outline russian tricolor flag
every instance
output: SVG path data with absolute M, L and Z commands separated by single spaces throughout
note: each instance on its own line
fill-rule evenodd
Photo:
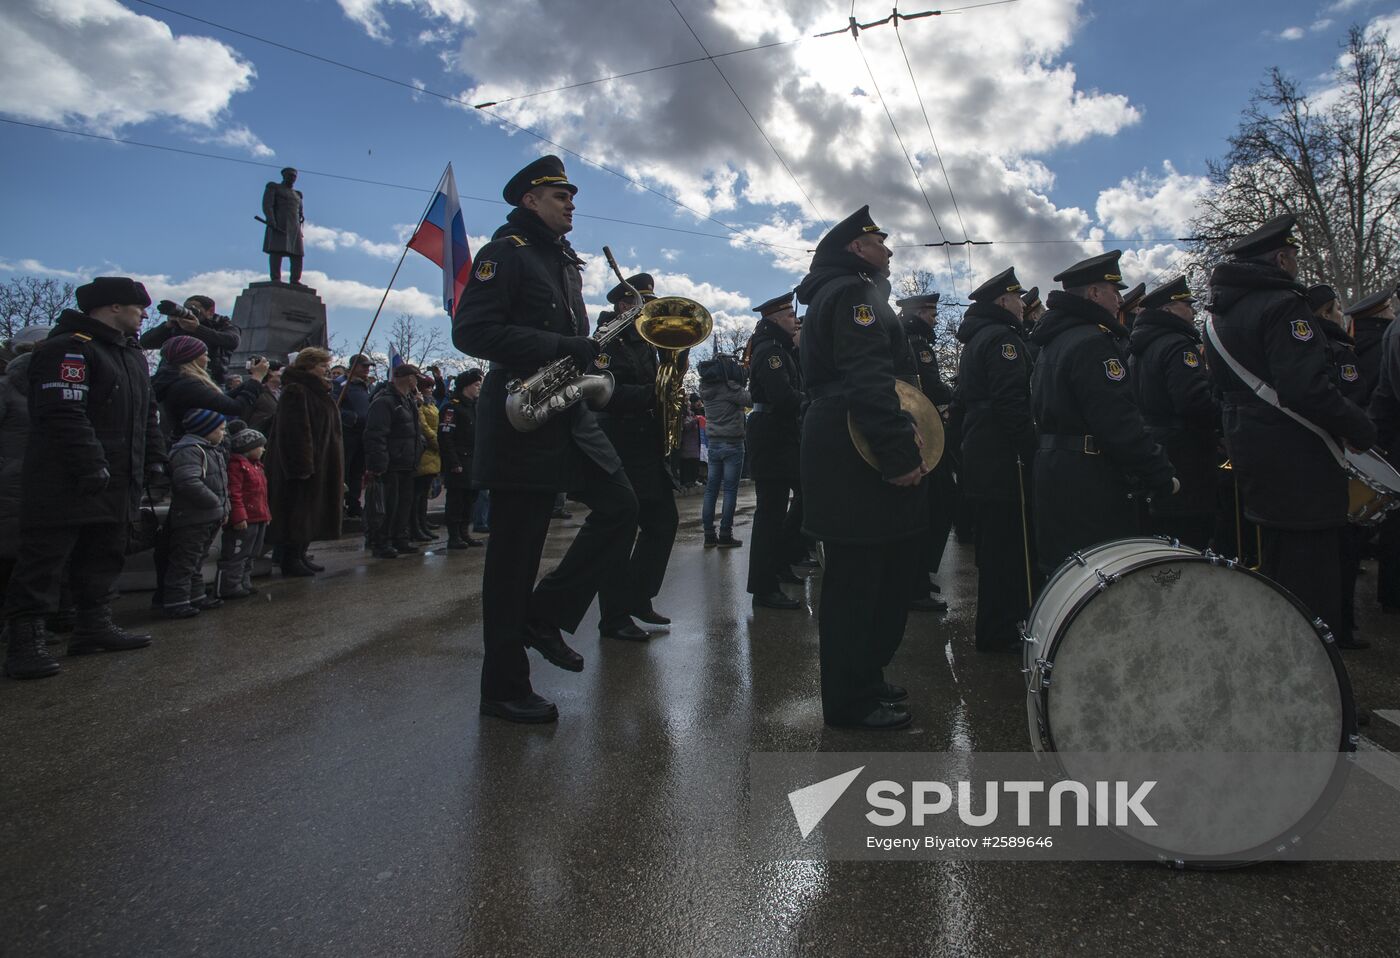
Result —
M 452 167 L 449 163 L 437 189 L 436 195 L 427 213 L 407 245 L 442 268 L 444 305 L 448 315 L 452 316 L 470 274 L 472 262 Z

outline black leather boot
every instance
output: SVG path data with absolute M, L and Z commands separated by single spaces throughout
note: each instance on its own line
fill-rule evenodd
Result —
M 40 619 L 12 620 L 8 626 L 9 641 L 3 668 L 4 674 L 14 679 L 33 679 L 47 677 L 57 674 L 62 668 L 49 652 L 46 646 L 48 635 Z
M 110 609 L 105 607 L 100 609 L 79 610 L 74 632 L 68 643 L 67 654 L 73 656 L 102 651 L 122 651 L 143 648 L 151 644 L 152 638 L 149 634 L 127 632 L 112 621 Z

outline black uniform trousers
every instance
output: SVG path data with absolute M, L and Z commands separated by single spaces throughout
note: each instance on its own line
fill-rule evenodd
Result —
M 920 536 L 891 542 L 855 545 L 831 542 L 824 543 L 824 563 L 819 612 L 821 691 L 824 720 L 829 723 L 857 722 L 879 706 L 884 667 L 888 665 L 902 641 L 908 614 L 908 580 L 922 542 Z
M 525 650 L 526 622 L 533 620 L 573 633 L 593 600 L 600 583 L 623 568 L 628 543 L 627 530 L 636 527 L 638 502 L 623 471 L 608 475 L 589 460 L 573 497 L 590 507 L 589 516 L 557 567 L 535 584 L 554 505 L 554 492 L 525 492 L 499 488 L 491 490 L 491 521 L 482 581 L 484 650 L 481 683 L 482 698 L 510 701 L 530 696 L 529 665 Z
M 756 500 L 750 545 L 747 590 L 750 594 L 761 595 L 779 591 L 778 573 L 788 568 L 791 551 L 790 537 L 794 534 L 789 522 L 789 496 L 798 489 L 798 480 L 778 479 L 757 479 L 755 483 Z M 796 534 L 800 536 L 801 510 L 796 515 Z
M 393 544 L 408 544 L 411 531 L 411 521 L 415 499 L 415 475 L 410 471 L 389 471 L 377 477 L 375 481 L 381 488 L 383 499 L 383 513 L 370 534 L 370 546 L 383 549 Z
M 1028 593 L 1027 538 L 1018 502 L 978 499 L 970 499 L 974 522 L 975 552 L 978 580 L 975 644 L 978 651 L 1003 652 L 1020 644 L 1019 624 L 1026 619 L 1030 608 L 1030 597 Z M 1041 578 L 1035 568 L 1035 561 L 1032 555 L 1029 559 L 1031 581 L 1029 587 L 1038 593 Z
M 1349 525 L 1341 530 L 1339 540 L 1341 561 L 1340 578 L 1341 584 L 1340 607 L 1340 618 L 1335 630 L 1339 641 L 1353 638 L 1356 627 L 1355 614 L 1355 589 L 1360 567 L 1363 542 L 1369 530 L 1363 527 Z
M 454 536 L 465 533 L 470 522 L 477 493 L 469 487 L 461 484 L 446 484 L 445 491 L 444 517 L 449 533 Z
M 925 491 L 928 498 L 930 523 L 921 552 L 922 563 L 913 579 L 913 598 L 926 598 L 930 593 L 930 577 L 938 572 L 952 528 L 957 508 L 958 489 L 950 464 L 943 463 L 936 467 L 925 483 Z
M 1306 606 L 1311 616 L 1321 618 L 1334 632 L 1341 628 L 1341 537 L 1345 530 L 1339 527 L 1313 530 L 1289 530 L 1263 526 L 1261 531 L 1262 549 L 1260 572 L 1284 587 Z
M 58 611 L 66 564 L 75 607 L 79 613 L 106 608 L 115 596 L 114 585 L 123 568 L 129 529 L 126 523 L 94 523 L 80 526 L 25 527 L 21 529 L 18 557 L 8 586 L 5 620 L 35 619 Z
M 613 568 L 599 587 L 600 628 L 606 629 L 628 625 L 632 614 L 649 609 L 653 600 L 661 590 L 678 527 L 678 510 L 668 481 L 660 496 L 639 498 L 636 525 L 622 534 L 625 539 L 622 554 L 629 557 L 623 567 Z
M 782 525 L 782 553 L 785 564 L 790 566 L 807 559 L 813 545 L 801 531 L 804 513 L 801 486 L 796 484 Z
M 1378 540 L 1377 561 L 1377 601 L 1386 609 L 1400 609 L 1400 513 L 1390 512 L 1380 525 Z
M 363 444 L 363 428 L 343 432 L 343 457 L 344 479 L 346 487 L 345 499 L 347 511 L 354 515 L 360 514 L 363 477 L 365 466 L 365 458 Z

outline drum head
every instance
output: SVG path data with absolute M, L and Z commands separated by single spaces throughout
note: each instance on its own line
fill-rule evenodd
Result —
M 1284 836 L 1306 831 L 1329 806 L 1337 784 L 1339 750 L 1348 749 L 1356 726 L 1349 684 L 1337 650 L 1323 641 L 1295 599 L 1264 577 L 1192 556 L 1158 557 L 1124 571 L 1103 591 L 1088 590 L 1054 637 L 1048 651 L 1053 679 L 1042 693 L 1047 739 L 1070 778 L 1098 773 L 1083 764 L 1077 773 L 1075 753 L 1189 753 L 1237 757 L 1228 765 L 1228 789 L 1221 778 L 1163 783 L 1177 798 L 1164 799 L 1164 807 L 1179 808 L 1174 802 L 1200 802 L 1199 812 L 1169 827 L 1132 835 L 1170 858 L 1260 858 Z M 1239 753 L 1257 753 L 1259 765 L 1239 757 Z

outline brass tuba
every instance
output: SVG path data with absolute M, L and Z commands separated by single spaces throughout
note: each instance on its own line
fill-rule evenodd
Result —
M 640 337 L 658 351 L 655 406 L 662 425 L 663 455 L 669 455 L 679 443 L 683 427 L 685 400 L 684 376 L 688 367 L 688 351 L 708 339 L 713 329 L 713 317 L 701 303 L 682 297 L 661 297 L 646 303 L 638 291 L 626 283 L 609 249 L 605 247 L 604 253 L 610 266 L 623 284 L 630 290 L 637 305 L 628 314 L 636 313 L 635 327 Z

